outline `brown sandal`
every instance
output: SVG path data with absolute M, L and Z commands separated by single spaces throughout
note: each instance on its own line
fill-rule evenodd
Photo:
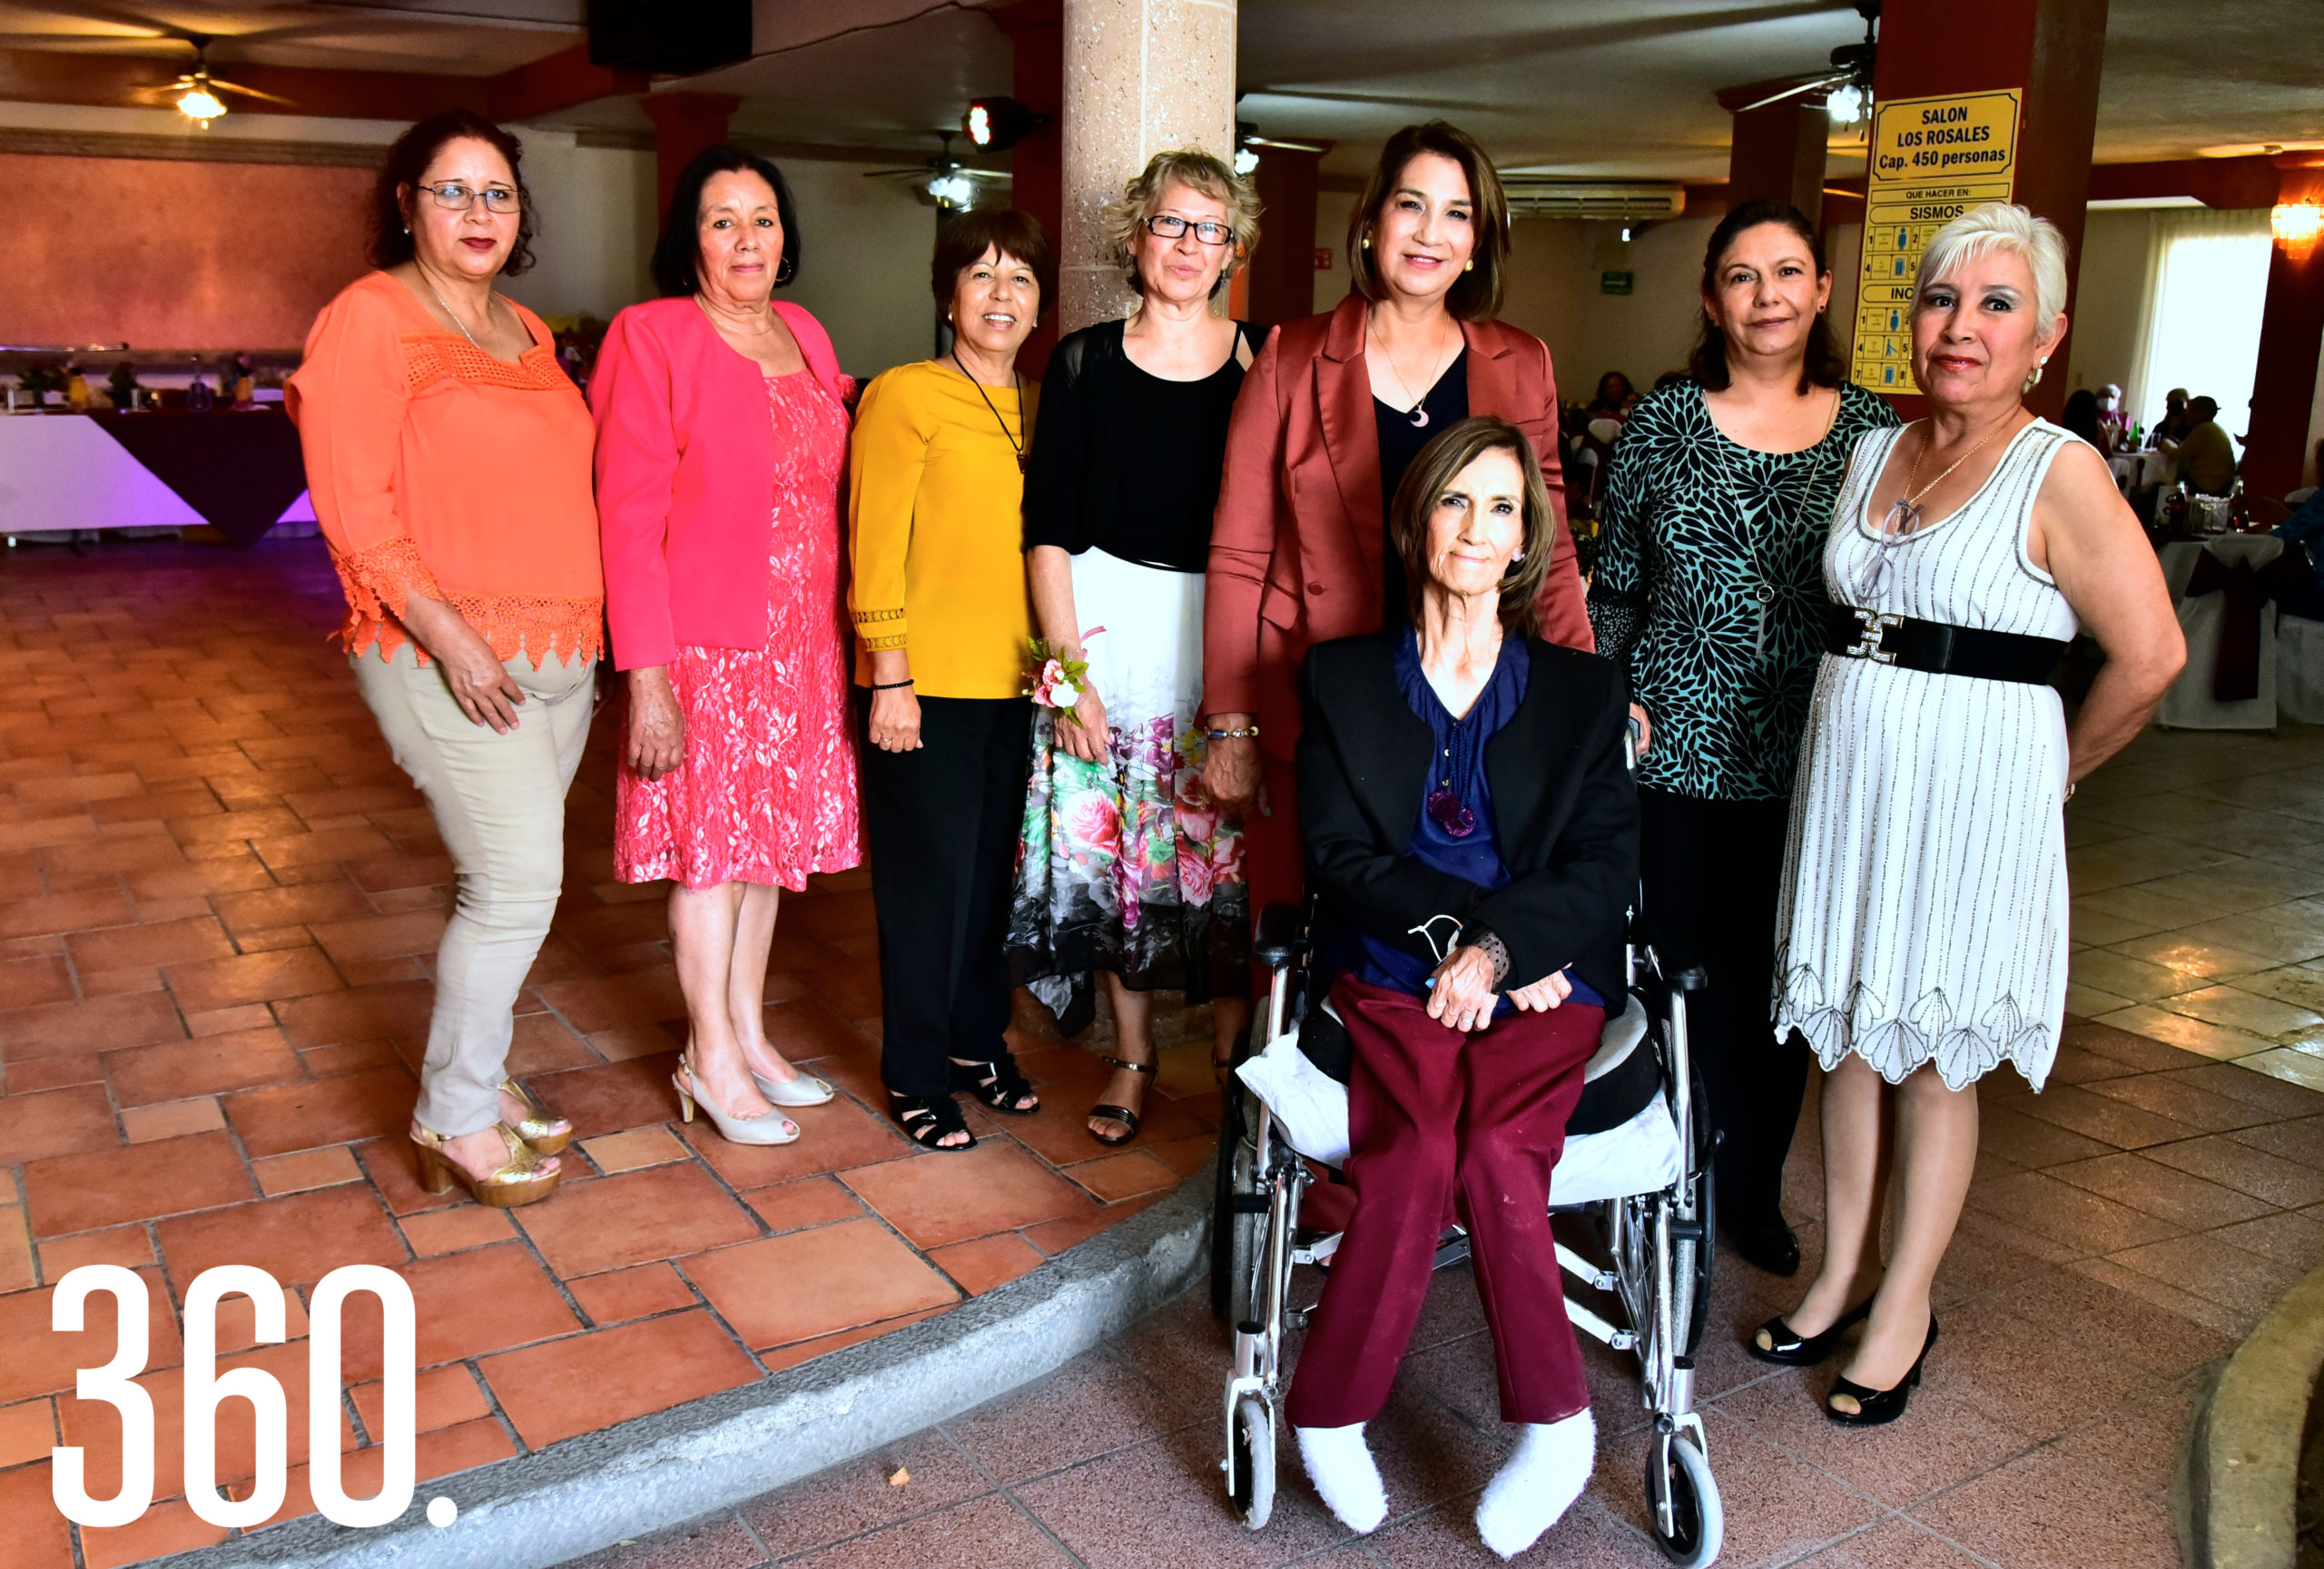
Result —
M 1088 1114 L 1088 1120 L 1107 1120 L 1121 1122 L 1129 1131 L 1118 1138 L 1108 1138 L 1090 1129 L 1089 1132 L 1094 1140 L 1107 1147 L 1117 1147 L 1126 1144 L 1135 1138 L 1140 1126 L 1140 1113 L 1128 1108 L 1108 1104 L 1099 1104 L 1092 1107 Z M 1157 1065 L 1152 1063 L 1137 1063 L 1109 1056 L 1101 1056 L 1101 1060 L 1117 1069 L 1151 1077 L 1157 1073 Z

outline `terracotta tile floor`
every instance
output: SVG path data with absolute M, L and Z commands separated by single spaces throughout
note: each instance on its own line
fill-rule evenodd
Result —
M 1080 1130 L 1101 1065 L 1029 1023 L 1019 1051 L 1050 1104 L 1039 1120 L 973 1118 L 985 1143 L 968 1158 L 918 1151 L 877 1114 L 877 964 L 866 877 L 839 875 L 785 903 L 768 991 L 772 1037 L 846 1090 L 835 1103 L 798 1112 L 805 1137 L 784 1150 L 744 1150 L 677 1122 L 669 1071 L 684 1028 L 658 889 L 616 885 L 610 872 L 611 727 L 601 729 L 569 804 L 569 884 L 519 1011 L 513 1067 L 578 1129 L 572 1176 L 552 1202 L 513 1217 L 419 1191 L 404 1140 L 450 872 L 426 811 L 388 755 L 339 656 L 323 642 L 342 601 L 318 540 L 233 553 L 162 543 L 107 543 L 84 558 L 26 548 L 0 560 L 0 1567 L 72 1569 L 74 1542 L 47 1499 L 50 1445 L 85 1444 L 93 1494 L 116 1487 L 118 1428 L 109 1406 L 73 1399 L 74 1369 L 111 1357 L 110 1298 L 96 1298 L 84 1334 L 52 1334 L 47 1287 L 80 1263 L 122 1263 L 153 1286 L 152 1388 L 164 1435 L 175 1435 L 182 1294 L 212 1264 L 253 1263 L 301 1288 L 343 1263 L 395 1267 L 418 1298 L 422 1476 L 486 1463 L 747 1381 L 951 1308 L 1156 1200 L 1208 1157 L 1215 1109 L 1199 1013 L 1176 1016 L 1148 1135 L 1137 1153 L 1109 1156 Z M 136 1526 L 79 1533 L 81 1563 L 96 1569 L 219 1540 L 181 1502 L 158 1504 Z M 350 1488 L 359 1495 L 379 1408 L 376 1384 L 351 1391 Z M 303 1347 L 254 1350 L 245 1307 L 228 1363 L 303 1362 Z M 350 1316 L 350 1381 L 378 1377 L 378 1346 Z M 305 1512 L 304 1424 L 294 1396 L 290 1515 Z M 222 1477 L 250 1465 L 248 1434 L 221 1437 Z M 166 1495 L 180 1475 L 172 1436 L 157 1473 Z
M 1698 1386 L 1728 1515 L 1724 1564 L 1846 1569 L 2162 1569 L 2180 1563 L 2168 1498 L 2195 1398 L 2218 1365 L 2290 1285 L 2324 1260 L 2324 731 L 2288 729 L 2282 738 L 2150 733 L 2083 788 L 2068 816 L 2076 891 L 2073 1007 L 2077 1016 L 2043 1095 L 2004 1074 L 1983 1089 L 1983 1151 L 1967 1212 L 1938 1286 L 1945 1332 L 1905 1420 L 1856 1434 L 1825 1422 L 1817 1402 L 1837 1370 L 1774 1371 L 1742 1355 L 1742 1337 L 1797 1292 L 1725 1253 Z M 1376 1535 L 1354 1541 L 1322 1513 L 1285 1441 L 1285 1495 L 1266 1532 L 1245 1533 L 1225 1507 L 1216 1465 L 1227 1345 L 1198 1292 L 1039 1385 L 684 1531 L 586 1559 L 586 1569 L 738 1569 L 774 1563 L 848 1568 L 996 1564 L 1136 1569 L 1188 1564 L 1365 1569 L 1492 1564 L 1471 1521 L 1477 1492 L 1506 1451 L 1488 1341 L 1466 1268 L 1440 1273 L 1393 1406 L 1374 1429 L 1393 1515 Z M 1602 1438 L 1592 1491 L 1524 1562 L 1604 1569 L 1663 1564 L 1640 1527 L 1645 1443 L 1630 1362 L 1584 1340 Z M 1819 1251 L 1820 1165 L 1813 1100 L 1795 1144 L 1787 1199 L 1811 1266 Z

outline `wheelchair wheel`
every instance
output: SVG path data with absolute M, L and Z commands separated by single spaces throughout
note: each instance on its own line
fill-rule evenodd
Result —
M 1657 1433 L 1649 1447 L 1645 1474 L 1645 1496 L 1649 1531 L 1664 1555 L 1681 1569 L 1700 1569 L 1716 1560 L 1723 1542 L 1723 1510 L 1717 1485 L 1701 1448 L 1684 1432 Z
M 1229 1489 L 1231 1501 L 1248 1529 L 1257 1532 L 1268 1523 L 1275 1498 L 1275 1440 L 1274 1407 L 1259 1395 L 1245 1395 L 1238 1403 L 1231 1433 Z
M 1263 1207 L 1253 1208 L 1256 1185 L 1254 1145 L 1246 1134 L 1246 1119 L 1254 1113 L 1262 1115 L 1240 1083 L 1230 1080 L 1225 1092 L 1216 1166 L 1211 1261 L 1211 1306 L 1215 1317 L 1232 1324 L 1247 1316 L 1246 1297 L 1265 1221 Z

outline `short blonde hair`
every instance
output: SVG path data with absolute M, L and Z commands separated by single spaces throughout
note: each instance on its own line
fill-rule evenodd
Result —
M 1136 292 L 1144 292 L 1133 247 L 1138 226 L 1149 216 L 1173 182 L 1225 204 L 1233 233 L 1226 262 L 1212 292 L 1219 292 L 1251 253 L 1258 240 L 1261 205 L 1253 184 L 1220 159 L 1198 150 L 1175 150 L 1156 153 L 1139 175 L 1126 183 L 1122 199 L 1104 208 L 1103 244 L 1105 252 L 1121 271 L 1128 285 Z
M 1924 290 L 1960 263 L 1997 250 L 2014 253 L 2027 263 L 2034 281 L 2041 332 L 2047 332 L 2064 311 L 2068 295 L 2067 245 L 2063 234 L 2054 224 L 2020 205 L 1992 201 L 1968 210 L 1942 227 L 1930 241 L 1921 261 L 1914 289 L 1916 305 Z

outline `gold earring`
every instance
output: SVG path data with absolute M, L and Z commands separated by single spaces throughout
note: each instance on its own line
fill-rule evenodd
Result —
M 1372 242 L 1369 236 L 1365 235 L 1360 239 L 1360 248 L 1365 251 L 1370 251 Z
M 1465 273 L 1473 270 L 1473 259 L 1464 262 L 1462 270 Z
M 2038 363 L 2022 385 L 2021 391 L 2022 395 L 2032 391 L 2043 379 L 2043 366 Z

